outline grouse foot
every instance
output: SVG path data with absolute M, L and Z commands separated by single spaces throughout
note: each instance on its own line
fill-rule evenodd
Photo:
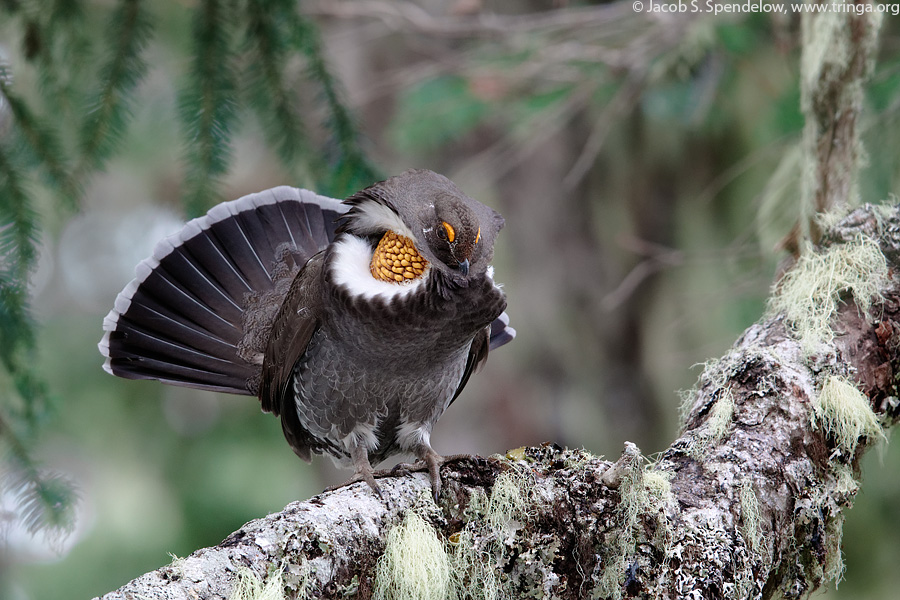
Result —
M 389 469 L 373 472 L 374 478 L 403 476 L 410 473 L 428 471 L 434 499 L 438 503 L 442 486 L 442 481 L 439 469 L 445 464 L 459 460 L 474 460 L 478 456 L 470 454 L 458 454 L 442 456 L 429 447 L 428 449 L 422 452 L 419 459 L 414 463 L 400 463 Z
M 344 483 L 329 487 L 324 490 L 330 492 L 352 484 L 363 481 L 366 482 L 376 495 L 384 502 L 385 498 L 380 487 L 375 480 L 376 473 L 372 468 L 368 458 L 368 452 L 365 446 L 359 445 L 352 449 L 351 458 L 355 471 L 354 475 Z
M 444 464 L 460 460 L 474 460 L 479 456 L 471 454 L 458 454 L 442 456 L 430 448 L 415 463 L 400 463 L 388 469 L 373 470 L 365 457 L 365 464 L 357 464 L 356 473 L 349 479 L 343 483 L 325 488 L 326 493 L 359 482 L 366 482 L 380 499 L 386 500 L 376 480 L 389 477 L 401 477 L 416 472 L 428 471 L 434 500 L 438 502 L 442 488 L 440 469 Z

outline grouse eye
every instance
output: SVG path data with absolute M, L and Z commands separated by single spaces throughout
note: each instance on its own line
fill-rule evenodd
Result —
M 456 236 L 454 228 L 450 224 L 443 220 L 442 223 L 444 234 L 440 236 L 446 239 L 448 242 L 453 243 Z M 440 235 L 440 229 L 438 234 Z
M 480 240 L 480 236 L 481 232 L 480 227 L 478 229 L 474 243 L 474 244 L 478 244 Z

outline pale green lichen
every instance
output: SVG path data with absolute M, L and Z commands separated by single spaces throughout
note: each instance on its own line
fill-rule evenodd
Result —
M 285 589 L 293 591 L 292 600 L 306 600 L 311 597 L 317 580 L 313 569 L 310 563 L 305 558 L 301 558 L 299 564 L 286 564 L 282 570 L 282 579 Z
M 760 527 L 760 505 L 751 480 L 748 478 L 742 481 L 739 494 L 741 513 L 741 531 L 746 543 L 753 553 L 757 553 L 760 551 L 762 542 L 762 533 Z
M 723 439 L 732 421 L 735 407 L 733 394 L 730 388 L 722 388 L 719 397 L 711 409 L 704 428 L 699 430 L 692 439 L 688 452 L 694 459 L 699 459 L 714 445 Z
M 184 564 L 185 558 L 179 557 L 173 553 L 169 553 L 170 558 L 172 559 L 170 563 L 167 567 L 174 576 L 176 578 L 180 578 L 183 576 Z
M 264 582 L 250 569 L 243 567 L 238 571 L 237 579 L 228 600 L 285 600 L 283 588 L 283 583 L 280 570 L 276 569 L 268 576 Z
M 507 550 L 507 543 L 534 514 L 534 482 L 529 470 L 511 462 L 511 468 L 499 475 L 495 481 L 489 497 L 477 491 L 470 498 L 464 514 L 469 521 L 461 531 L 451 537 L 452 554 L 451 558 L 456 596 L 462 600 L 498 600 L 515 597 L 511 591 L 504 588 L 499 565 L 503 564 Z
M 459 598 L 463 600 L 497 600 L 507 597 L 502 588 L 497 560 L 497 556 L 501 551 L 501 546 L 494 540 L 488 541 L 482 534 L 476 538 L 476 528 L 469 527 L 454 536 L 456 542 L 452 542 L 454 550 L 451 558 L 451 562 L 455 579 L 454 584 Z
M 641 465 L 641 458 L 638 454 L 623 475 L 619 486 L 620 500 L 616 510 L 617 522 L 610 532 L 611 537 L 607 550 L 603 555 L 604 566 L 595 589 L 597 595 L 618 600 L 622 597 L 621 584 L 626 567 L 626 557 L 633 552 L 636 540 L 634 529 L 638 516 L 647 503 L 647 493 L 643 483 L 644 470 Z
M 852 468 L 848 465 L 839 462 L 835 462 L 831 465 L 834 478 L 834 489 L 838 497 L 850 497 L 855 496 L 859 489 L 859 484 L 853 475 Z
M 811 415 L 812 426 L 821 427 L 826 436 L 837 445 L 832 459 L 840 452 L 844 461 L 854 456 L 861 439 L 886 441 L 885 434 L 866 397 L 851 381 L 834 375 L 825 377 L 818 395 L 814 400 Z M 843 576 L 844 566 L 841 551 L 841 543 L 843 528 L 843 514 L 838 510 L 827 510 L 820 508 L 818 513 L 832 515 L 826 522 L 824 539 L 825 557 L 820 572 L 813 573 L 826 581 L 834 581 L 837 586 Z M 859 488 L 850 466 L 841 460 L 832 460 L 830 464 L 833 481 L 833 490 L 837 497 L 845 497 L 855 495 Z M 823 499 L 822 506 L 828 505 Z
M 601 456 L 595 455 L 582 448 L 572 449 L 567 451 L 563 459 L 563 463 L 566 469 L 577 470 L 581 470 L 587 467 L 591 462 L 603 457 Z
M 671 493 L 671 480 L 673 476 L 673 472 L 658 470 L 653 468 L 649 468 L 644 471 L 643 477 L 644 485 L 648 495 L 649 504 L 657 504 L 664 503 L 669 497 Z
M 647 494 L 645 509 L 655 511 L 656 527 L 652 543 L 662 551 L 663 561 L 662 573 L 667 572 L 671 553 L 672 539 L 672 532 L 665 514 L 665 507 L 671 497 L 671 480 L 674 475 L 671 471 L 660 470 L 652 466 L 644 470 L 643 477 L 644 484 Z
M 594 590 L 595 595 L 619 600 L 622 596 L 621 587 L 627 565 L 627 558 L 634 553 L 639 536 L 644 535 L 644 529 L 639 523 L 640 515 L 646 515 L 656 520 L 655 544 L 660 546 L 667 563 L 670 543 L 668 524 L 664 509 L 671 496 L 671 473 L 644 467 L 644 458 L 637 452 L 625 467 L 618 488 L 620 500 L 616 508 L 616 524 L 609 532 L 609 537 L 602 558 L 603 567 Z
M 679 421 L 683 427 L 685 426 L 687 419 L 690 414 L 697 397 L 697 388 L 691 388 L 689 389 L 681 389 L 676 392 L 679 399 Z
M 807 15 L 801 21 L 802 48 L 800 64 L 801 107 L 806 121 L 802 138 L 805 163 L 802 170 L 802 189 L 800 203 L 805 214 L 809 216 L 828 208 L 828 203 L 855 205 L 858 201 L 858 171 L 865 161 L 865 154 L 857 127 L 835 134 L 835 120 L 851 120 L 861 110 L 864 97 L 863 84 L 874 68 L 878 34 L 884 15 L 876 11 L 850 19 L 854 8 L 848 0 L 838 0 L 831 4 L 832 10 Z M 828 155 L 839 154 L 840 160 L 825 160 L 819 151 L 828 148 Z M 825 185 L 829 188 L 821 194 L 819 189 Z M 864 62 L 858 63 L 861 55 Z
M 756 588 L 756 578 L 754 572 L 754 565 L 765 561 L 764 555 L 767 551 L 765 544 L 765 536 L 761 528 L 760 504 L 751 479 L 747 477 L 742 479 L 739 486 L 740 531 L 746 550 L 735 553 L 734 592 L 729 598 L 741 599 L 753 597 L 753 592 Z
M 434 528 L 421 517 L 413 511 L 409 511 L 402 522 L 393 528 L 388 534 L 384 553 L 377 563 L 374 590 L 374 598 L 381 600 L 444 600 L 454 596 L 452 571 L 450 559 Z
M 845 379 L 835 376 L 827 376 L 817 397 L 814 401 L 811 419 L 813 427 L 820 426 L 828 437 L 833 439 L 838 448 L 849 456 L 853 456 L 861 437 L 871 440 L 887 440 L 880 424 L 865 395 L 854 385 Z
M 705 362 L 694 364 L 693 367 L 703 366 L 703 368 L 697 382 L 693 388 L 686 390 L 680 390 L 678 393 L 680 400 L 679 414 L 682 423 L 685 423 L 697 399 L 698 388 L 699 389 L 707 385 L 713 389 L 717 389 L 725 386 L 729 376 L 726 363 L 728 359 L 727 357 L 719 359 L 711 359 Z
M 769 313 L 774 314 L 783 314 L 801 343 L 804 352 L 808 355 L 818 350 L 821 344 L 831 342 L 834 334 L 830 326 L 830 320 L 837 311 L 842 293 L 850 293 L 861 311 L 867 311 L 873 299 L 878 297 L 888 278 L 888 267 L 884 256 L 877 244 L 869 238 L 861 237 L 855 241 L 835 246 L 821 252 L 814 252 L 808 248 L 802 253 L 795 266 L 787 272 L 778 284 L 769 304 Z
M 826 548 L 825 557 L 823 568 L 823 576 L 826 581 L 834 581 L 836 588 L 842 579 L 845 568 L 842 555 L 841 544 L 843 532 L 843 524 L 844 520 L 843 513 L 838 512 L 830 519 L 826 525 L 825 544 Z
M 526 471 L 513 468 L 499 475 L 495 481 L 487 508 L 485 518 L 490 527 L 498 532 L 517 522 L 525 522 L 533 513 L 534 509 L 531 497 L 533 486 Z

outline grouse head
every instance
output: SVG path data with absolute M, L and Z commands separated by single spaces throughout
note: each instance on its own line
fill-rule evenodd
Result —
M 467 196 L 447 178 L 428 170 L 410 170 L 360 191 L 346 200 L 351 207 L 338 230 L 368 239 L 373 249 L 371 272 L 376 279 L 401 283 L 419 278 L 429 269 L 437 269 L 448 281 L 465 286 L 468 279 L 485 275 L 493 256 L 494 239 L 505 222 L 500 214 Z

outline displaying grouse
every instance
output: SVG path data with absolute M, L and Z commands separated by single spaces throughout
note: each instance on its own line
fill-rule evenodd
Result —
M 486 360 L 489 351 L 510 341 L 516 333 L 508 324 L 505 295 L 493 280 L 492 257 L 495 238 L 505 221 L 498 213 L 462 193 L 449 179 L 428 170 L 411 170 L 362 190 L 343 202 L 304 190 L 282 186 L 218 205 L 157 245 L 151 257 L 138 264 L 135 277 L 120 294 L 104 322 L 105 334 L 99 345 L 108 373 L 131 379 L 155 379 L 171 384 L 259 397 L 263 410 L 281 417 L 284 435 L 296 454 L 308 462 L 313 454 L 329 454 L 339 464 L 356 469 L 352 481 L 364 480 L 380 495 L 371 466 L 397 453 L 412 453 L 427 464 L 435 498 L 440 494 L 440 456 L 431 447 L 430 434 L 437 420 L 462 391 L 474 370 Z

